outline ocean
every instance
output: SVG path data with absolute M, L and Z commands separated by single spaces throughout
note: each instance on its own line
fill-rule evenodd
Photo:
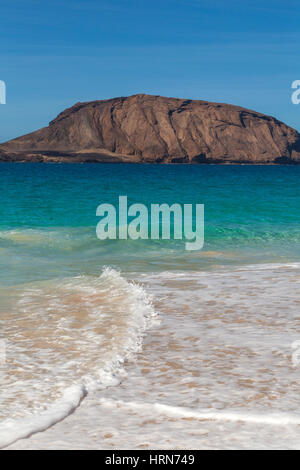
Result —
M 135 449 L 300 448 L 299 376 L 298 353 L 300 346 L 300 205 L 300 166 L 81 164 L 23 164 L 1 163 L 0 168 L 0 352 L 0 448 L 45 449 L 57 448 L 104 449 Z M 104 202 L 117 206 L 119 196 L 127 196 L 129 204 L 205 204 L 205 242 L 202 250 L 186 251 L 183 240 L 98 240 L 96 208 Z

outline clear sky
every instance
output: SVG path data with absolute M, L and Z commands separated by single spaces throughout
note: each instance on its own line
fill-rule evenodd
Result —
M 46 126 L 60 111 L 78 102 L 142 93 L 233 103 L 273 115 L 300 131 L 300 106 L 291 103 L 291 82 L 300 78 L 300 0 L 294 0 L 71 0 L 0 0 L 0 80 L 5 80 L 7 87 L 7 105 L 0 105 L 0 142 Z

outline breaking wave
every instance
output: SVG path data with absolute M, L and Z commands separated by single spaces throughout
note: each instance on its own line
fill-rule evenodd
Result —
M 1 400 L 0 449 L 17 440 L 46 429 L 66 417 L 78 407 L 82 399 L 91 391 L 119 384 L 125 373 L 123 367 L 124 361 L 129 359 L 140 350 L 145 332 L 154 321 L 155 313 L 150 298 L 141 286 L 124 279 L 120 273 L 110 268 L 105 268 L 101 277 L 81 276 L 60 281 L 49 281 L 32 285 L 23 292 L 4 323 L 3 335 L 7 344 L 7 359 L 0 376 L 1 388 Z

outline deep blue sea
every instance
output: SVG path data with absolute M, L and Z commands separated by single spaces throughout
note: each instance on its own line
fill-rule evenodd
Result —
M 40 430 L 60 428 L 57 422 L 78 408 L 72 418 L 78 429 L 88 416 L 97 416 L 99 403 L 102 407 L 103 430 L 117 426 L 111 419 L 112 407 L 117 406 L 128 427 L 123 437 L 120 424 L 118 446 L 135 446 L 134 436 L 142 436 L 147 446 L 168 448 L 167 435 L 174 446 L 185 441 L 190 448 L 218 446 L 229 447 L 232 435 L 241 449 L 261 436 L 259 444 L 267 449 L 280 443 L 287 448 L 300 446 L 299 423 L 299 370 L 292 361 L 293 345 L 299 338 L 300 230 L 300 166 L 156 165 L 114 164 L 19 164 L 1 163 L 0 168 L 0 355 L 5 348 L 7 360 L 0 362 L 0 448 Z M 183 240 L 99 240 L 96 235 L 97 207 L 104 202 L 118 206 L 118 196 L 127 196 L 129 205 L 136 203 L 145 204 L 150 211 L 151 204 L 205 204 L 205 237 L 203 250 L 187 251 Z M 159 443 L 151 426 L 143 427 L 131 414 L 132 410 L 141 415 L 166 415 L 170 421 Z M 76 437 L 83 447 L 105 446 L 104 441 L 95 443 L 84 427 Z M 183 417 L 193 420 L 188 428 L 176 426 Z M 49 447 L 51 440 L 47 432 L 39 445 Z M 208 409 L 212 413 L 203 428 L 203 415 Z M 283 421 L 286 427 L 283 441 L 279 441 Z M 61 448 L 77 441 L 73 435 Z M 89 406 L 87 396 L 95 400 Z

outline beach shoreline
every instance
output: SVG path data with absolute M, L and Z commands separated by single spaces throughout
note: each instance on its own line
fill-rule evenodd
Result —
M 91 394 L 85 398 L 78 409 L 64 420 L 45 431 L 7 447 L 7 449 L 102 449 L 106 450 L 127 449 L 218 449 L 247 448 L 268 449 L 277 448 L 296 449 L 298 445 L 300 416 L 294 411 L 297 401 L 297 368 L 292 367 L 290 345 L 297 336 L 293 326 L 297 320 L 297 301 L 291 299 L 288 307 L 289 317 L 279 308 L 286 303 L 287 286 L 299 281 L 300 265 L 265 265 L 198 273 L 143 274 L 138 280 L 154 298 L 154 306 L 160 321 L 145 334 L 142 348 L 132 359 L 126 362 L 120 384 Z M 269 301 L 277 291 L 276 302 Z M 234 282 L 234 293 L 227 288 Z M 260 291 L 265 292 L 265 299 L 258 295 Z

